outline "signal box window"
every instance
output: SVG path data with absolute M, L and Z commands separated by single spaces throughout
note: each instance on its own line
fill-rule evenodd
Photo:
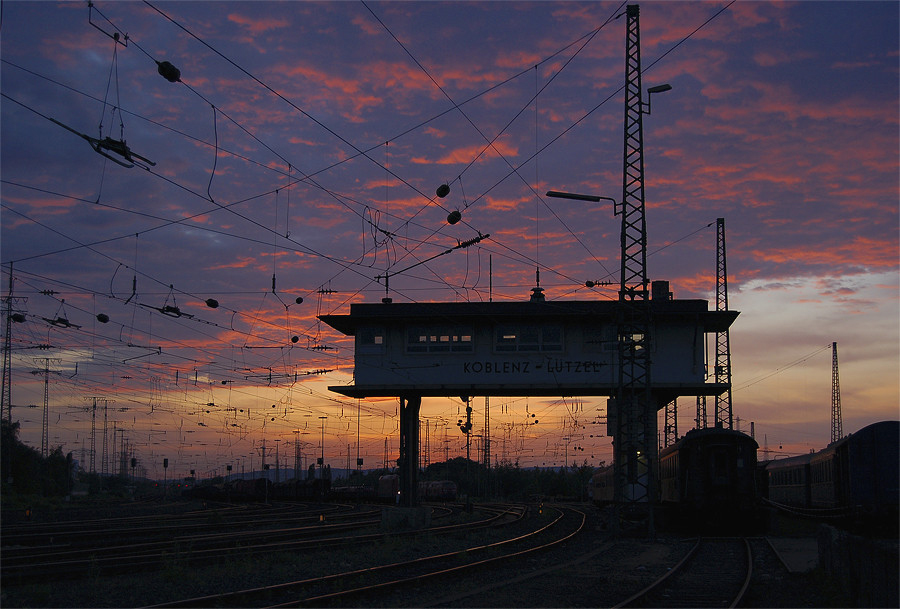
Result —
M 544 326 L 536 325 L 504 325 L 497 328 L 495 332 L 495 351 L 500 352 L 551 352 L 563 350 L 562 327 L 553 325 Z
M 429 352 L 433 353 L 448 352 L 473 352 L 473 334 L 471 329 L 462 327 L 412 327 L 407 330 L 406 352 L 411 353 L 420 353 Z
M 385 335 L 383 328 L 373 328 L 362 328 L 358 330 L 356 339 L 357 345 L 357 349 L 362 353 L 380 353 L 384 351 Z

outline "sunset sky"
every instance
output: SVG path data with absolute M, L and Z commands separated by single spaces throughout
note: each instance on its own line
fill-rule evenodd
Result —
M 92 407 L 97 399 L 95 470 L 102 471 L 103 406 L 108 419 L 107 455 L 124 435 L 148 476 L 176 476 L 259 469 L 263 442 L 293 468 L 293 441 L 302 440 L 305 460 L 324 449 L 326 462 L 341 468 L 359 452 L 366 469 L 397 458 L 398 400 L 352 400 L 326 388 L 353 382 L 353 342 L 315 319 L 319 313 L 346 313 L 355 302 L 525 301 L 539 274 L 548 300 L 615 300 L 617 286 L 585 288 L 585 280 L 618 282 L 620 221 L 609 202 L 593 203 L 546 198 L 547 189 L 622 198 L 624 95 L 625 4 L 602 2 L 96 2 L 84 2 L 3 2 L 0 48 L 2 197 L 1 292 L 6 300 L 12 264 L 13 311 L 26 319 L 11 324 L 13 419 L 21 423 L 20 438 L 39 450 L 47 366 L 50 441 L 89 467 Z M 831 430 L 832 342 L 838 343 L 844 433 L 898 416 L 900 355 L 898 195 L 898 10 L 898 2 L 737 2 L 641 2 L 643 88 L 669 82 L 644 119 L 649 278 L 669 280 L 676 298 L 708 298 L 715 309 L 716 217 L 726 218 L 729 307 L 741 312 L 731 331 L 734 415 L 774 455 L 800 454 L 827 445 Z M 612 460 L 605 426 L 605 398 L 496 398 L 491 398 L 492 455 L 527 466 Z M 465 404 L 449 399 L 426 399 L 421 410 L 432 462 L 465 454 L 464 437 L 455 426 Z M 679 433 L 693 427 L 694 398 L 679 399 Z M 482 434 L 484 397 L 475 396 L 474 434 Z M 461 242 L 490 234 L 477 244 L 437 256 Z M 443 182 L 452 188 L 446 199 L 434 195 Z M 98 146 L 106 137 L 128 149 Z

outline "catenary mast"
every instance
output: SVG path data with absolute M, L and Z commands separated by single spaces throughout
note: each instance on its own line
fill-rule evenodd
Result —
M 831 443 L 835 442 L 839 440 L 843 437 L 842 428 L 842 419 L 838 365 L 838 361 L 837 342 L 832 342 L 833 359 L 832 364 L 832 405 L 831 428 Z
M 646 262 L 646 235 L 642 118 L 644 107 L 642 99 L 639 21 L 639 5 L 628 5 L 626 9 L 626 67 L 623 193 L 622 200 L 616 211 L 621 215 L 621 258 L 618 321 L 618 346 L 619 376 L 614 408 L 614 498 L 621 517 L 631 513 L 647 512 L 649 528 L 652 532 L 652 511 L 648 505 L 655 496 L 656 426 L 656 407 L 651 390 L 649 343 L 651 323 L 650 298 Z
M 732 395 L 731 382 L 731 364 L 729 328 L 716 332 L 715 383 L 720 384 L 727 384 L 727 390 L 715 396 L 715 425 L 729 429 L 733 429 Z M 725 218 L 717 218 L 717 264 L 716 311 L 728 311 L 728 304 L 727 273 L 725 235 Z

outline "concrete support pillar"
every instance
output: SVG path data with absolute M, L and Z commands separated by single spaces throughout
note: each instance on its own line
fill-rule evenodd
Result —
M 421 396 L 400 396 L 400 451 L 398 465 L 400 480 L 400 505 L 406 507 L 413 507 L 417 505 L 417 494 L 419 414 L 421 403 Z

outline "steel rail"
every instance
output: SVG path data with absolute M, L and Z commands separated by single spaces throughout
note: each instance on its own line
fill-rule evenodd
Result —
M 208 607 L 230 602 L 235 603 L 254 596 L 291 589 L 293 587 L 311 586 L 320 583 L 367 572 L 368 568 L 357 571 L 353 571 L 297 581 L 235 591 L 167 602 L 148 606 L 153 608 L 168 607 Z M 524 517 L 526 510 L 519 505 L 515 508 L 492 506 L 479 506 L 475 508 L 487 512 L 492 516 L 483 520 L 395 533 L 388 535 L 395 538 L 418 535 L 425 533 L 444 533 L 462 529 L 470 530 L 498 525 L 499 520 L 509 518 L 511 522 L 517 522 Z M 377 533 L 370 535 L 363 535 L 326 540 L 307 540 L 286 546 L 282 544 L 277 550 L 295 549 L 301 545 L 315 545 L 316 549 L 339 546 L 356 545 L 362 542 L 373 542 L 385 539 L 386 533 Z M 241 547 L 241 551 L 253 551 L 252 547 Z M 276 551 L 276 549 L 268 549 L 265 551 Z
M 370 575 L 410 566 L 459 556 L 524 539 L 533 534 L 546 530 L 548 525 L 536 531 L 507 540 L 418 559 L 360 569 L 290 582 L 187 599 L 152 605 L 144 609 L 168 607 L 199 607 L 220 606 L 224 604 L 247 605 L 250 599 L 275 593 L 284 593 L 294 589 L 310 588 L 322 584 L 327 584 L 350 578 Z M 520 521 L 528 511 L 524 506 L 477 506 L 476 508 L 495 513 L 491 518 L 481 522 L 479 526 L 473 527 L 473 523 L 465 523 L 403 533 L 399 536 L 420 534 L 424 532 L 444 532 L 462 528 L 470 529 L 494 525 L 498 520 L 506 518 L 512 523 Z M 371 537 L 383 539 L 384 535 L 380 534 Z M 351 543 L 358 543 L 359 538 L 354 538 Z
M 568 508 L 572 511 L 581 514 L 581 521 L 575 531 L 553 541 L 529 548 L 473 562 L 423 573 L 412 576 L 304 599 L 269 606 L 267 609 L 300 606 L 319 603 L 349 596 L 360 595 L 411 584 L 449 575 L 499 562 L 505 561 L 549 548 L 564 542 L 576 535 L 583 529 L 587 516 L 579 510 Z M 535 537 L 559 523 L 565 517 L 561 508 L 553 508 L 559 510 L 559 516 L 550 523 L 533 532 L 513 539 L 468 549 L 465 554 L 484 550 Z M 384 568 L 395 569 L 407 566 L 424 564 L 462 553 L 456 552 L 377 568 L 379 570 Z
M 704 543 L 722 542 L 723 538 L 698 538 L 697 542 L 679 562 L 662 576 L 640 591 L 614 606 L 614 609 L 646 606 L 663 607 L 654 596 L 664 590 L 664 585 L 678 577 L 682 577 L 689 571 L 688 566 L 694 566 L 693 561 L 697 558 L 698 550 Z M 749 588 L 753 572 L 753 556 L 748 538 L 740 538 L 743 544 L 746 567 L 742 584 L 727 606 L 732 609 L 740 604 Z M 702 599 L 691 597 L 689 606 L 696 607 L 710 606 L 715 608 L 722 605 L 718 600 L 707 605 L 702 604 Z M 683 606 L 678 603 L 672 606 Z M 652 605 L 646 605 L 650 601 Z

